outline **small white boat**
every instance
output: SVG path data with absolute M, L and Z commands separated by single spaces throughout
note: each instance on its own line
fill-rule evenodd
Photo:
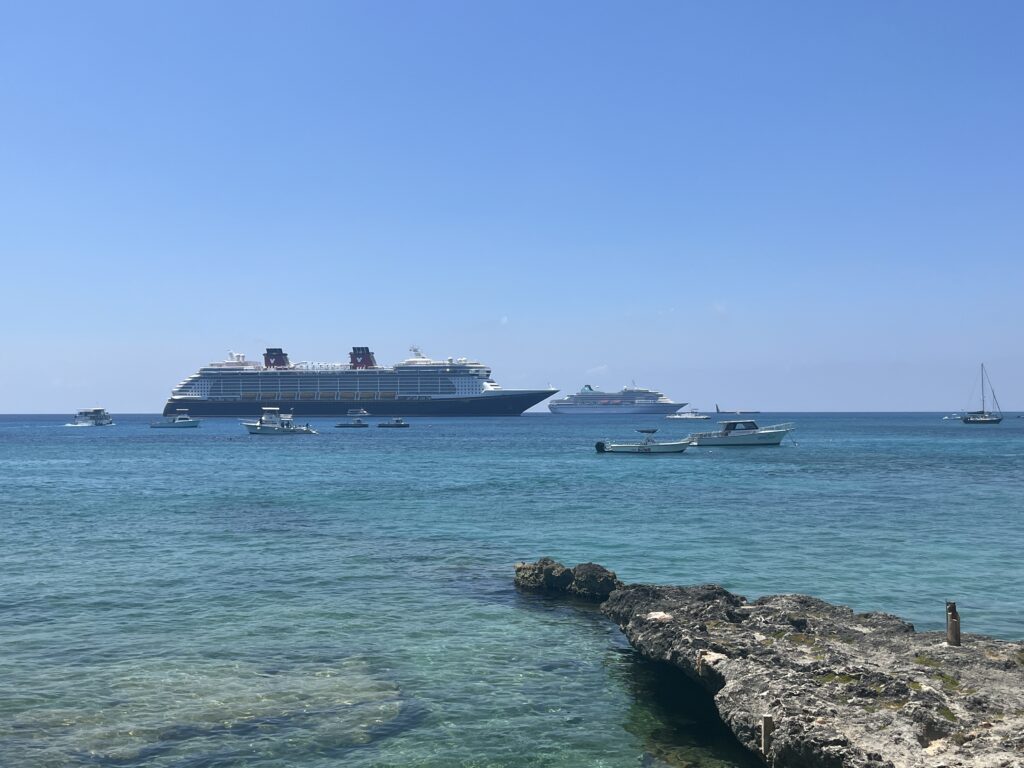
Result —
M 308 423 L 304 425 L 298 425 L 294 423 L 293 415 L 280 413 L 280 409 L 276 407 L 263 407 L 263 413 L 256 422 L 242 422 L 250 434 L 318 434 Z
M 388 421 L 376 424 L 380 428 L 408 428 L 410 425 L 401 418 L 396 417 Z
M 114 425 L 113 419 L 105 409 L 100 407 L 93 407 L 95 408 L 80 409 L 76 414 L 72 422 L 66 423 L 65 426 L 70 427 L 89 427 L 110 426 Z
M 714 431 L 695 433 L 689 436 L 692 445 L 701 447 L 710 446 L 775 446 L 779 445 L 784 437 L 796 427 L 794 423 L 783 423 L 760 428 L 754 420 L 734 420 L 720 422 L 721 429 Z
M 176 414 L 172 417 L 159 421 L 150 423 L 150 428 L 194 428 L 199 426 L 201 420 L 189 417 L 187 409 L 177 409 Z
M 359 417 L 368 416 L 371 414 L 363 408 L 352 408 L 347 410 L 347 416 L 352 417 Z
M 711 416 L 704 414 L 702 414 L 695 408 L 688 411 L 673 413 L 666 416 L 667 419 L 703 420 L 708 420 Z
M 689 440 L 658 443 L 654 441 L 654 435 L 658 430 L 654 428 L 635 430 L 644 435 L 644 439 L 636 442 L 613 443 L 609 441 L 599 441 L 594 445 L 598 453 L 627 453 L 646 454 L 683 453 L 689 445 Z

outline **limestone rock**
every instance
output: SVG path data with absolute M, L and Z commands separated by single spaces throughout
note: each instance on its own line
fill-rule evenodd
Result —
M 855 614 L 849 608 L 802 595 L 775 595 L 751 602 L 718 586 L 680 587 L 629 585 L 614 591 L 601 610 L 618 623 L 635 649 L 646 657 L 678 666 L 712 695 L 722 719 L 745 746 L 761 755 L 762 717 L 769 716 L 775 724 L 763 756 L 771 768 L 1024 768 L 1024 644 L 965 634 L 962 647 L 947 647 L 940 633 L 916 633 L 911 624 L 884 613 Z
M 514 583 L 517 588 L 528 591 L 557 594 L 564 594 L 592 602 L 602 602 L 616 589 L 622 586 L 614 572 L 593 563 L 580 564 L 571 569 L 552 559 L 546 557 L 532 563 L 524 562 L 516 562 Z

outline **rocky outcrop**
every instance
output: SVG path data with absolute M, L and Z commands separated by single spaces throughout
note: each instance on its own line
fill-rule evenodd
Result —
M 803 595 L 775 595 L 751 602 L 716 585 L 685 587 L 622 585 L 611 571 L 590 563 L 570 569 L 546 557 L 537 563 L 516 563 L 516 586 L 527 590 L 584 597 L 603 604 L 601 610 L 619 625 L 634 648 L 645 657 L 677 667 L 707 691 L 723 720 L 740 742 L 774 768 L 1024 768 L 1024 645 L 965 633 L 961 647 L 950 647 L 940 633 L 919 633 L 901 618 L 883 613 L 854 614 L 851 609 Z
M 716 585 L 677 587 L 633 585 L 616 590 L 602 606 L 603 612 L 618 623 L 635 649 L 646 657 L 677 666 L 712 695 L 721 717 L 741 742 L 775 768 L 1024 768 L 1024 645 L 967 634 L 961 647 L 946 646 L 944 634 L 915 632 L 912 624 L 883 613 L 855 614 L 848 608 L 801 595 L 769 596 L 751 602 Z
M 623 586 L 612 571 L 593 563 L 585 563 L 569 568 L 550 558 L 543 558 L 533 563 L 520 562 L 515 564 L 515 577 L 514 582 L 517 588 L 527 591 L 568 595 L 591 602 L 601 602 L 607 599 L 613 590 Z

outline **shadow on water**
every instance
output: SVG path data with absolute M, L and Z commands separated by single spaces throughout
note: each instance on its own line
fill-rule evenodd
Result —
M 624 715 L 623 727 L 641 742 L 644 751 L 641 765 L 651 768 L 763 768 L 763 763 L 740 744 L 719 716 L 711 696 L 681 671 L 667 664 L 647 660 L 636 653 L 614 623 L 593 603 L 552 596 L 512 591 L 518 608 L 574 623 L 585 632 L 605 636 L 608 644 L 606 662 L 609 676 L 629 694 L 632 704 Z M 546 663 L 543 667 L 554 671 L 559 666 L 567 674 L 573 674 L 573 659 Z
M 763 763 L 740 744 L 720 718 L 709 695 L 679 670 L 667 664 L 645 660 L 629 648 L 615 649 L 613 656 L 613 673 L 632 693 L 634 701 L 627 716 L 625 729 L 642 741 L 644 749 L 642 765 L 654 768 L 763 768 Z

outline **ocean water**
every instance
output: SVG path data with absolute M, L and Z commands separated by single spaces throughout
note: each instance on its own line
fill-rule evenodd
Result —
M 198 430 L 150 430 L 147 416 L 118 416 L 114 428 L 65 429 L 66 417 L 0 417 L 0 766 L 552 766 L 752 766 L 685 681 L 637 658 L 597 610 L 519 594 L 512 588 L 513 562 L 548 555 L 570 564 L 592 560 L 612 568 L 626 582 L 718 583 L 748 596 L 801 591 L 863 610 L 893 611 L 926 630 L 943 627 L 945 599 L 957 600 L 965 631 L 1024 638 L 1024 420 L 1010 416 L 998 427 L 967 426 L 929 414 L 762 414 L 761 423 L 795 420 L 799 429 L 779 448 L 694 449 L 671 456 L 598 455 L 595 440 L 629 436 L 634 426 L 659 426 L 667 437 L 706 427 L 707 422 L 575 417 L 412 420 L 408 430 L 335 430 L 331 419 L 313 419 L 320 436 L 250 437 L 234 419 L 207 419 Z

